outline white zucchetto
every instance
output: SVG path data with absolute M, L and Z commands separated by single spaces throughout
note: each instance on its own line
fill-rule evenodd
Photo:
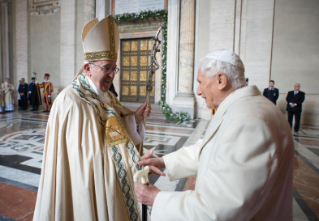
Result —
M 234 52 L 227 49 L 217 49 L 219 50 L 215 50 L 204 57 L 204 59 L 207 58 L 212 58 L 218 61 L 226 62 L 227 63 L 231 64 L 244 71 L 245 71 L 245 69 L 242 61 L 238 55 Z

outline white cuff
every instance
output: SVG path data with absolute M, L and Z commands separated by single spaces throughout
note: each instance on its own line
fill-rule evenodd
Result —
M 138 129 L 135 119 L 135 116 L 132 114 L 124 117 L 122 117 L 122 120 L 125 128 L 127 132 L 134 144 L 135 145 L 140 144 L 145 138 L 145 128 L 142 122 L 138 125 Z

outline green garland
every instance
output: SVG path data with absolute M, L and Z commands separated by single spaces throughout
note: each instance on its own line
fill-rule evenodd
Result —
M 187 112 L 177 112 L 173 113 L 172 109 L 169 106 L 165 101 L 166 99 L 166 86 L 167 64 L 167 16 L 168 12 L 165 10 L 160 10 L 158 11 L 145 11 L 138 14 L 136 13 L 128 13 L 117 15 L 114 16 L 115 21 L 120 22 L 132 22 L 139 21 L 156 18 L 164 20 L 164 24 L 162 30 L 163 38 L 162 42 L 163 46 L 162 67 L 161 92 L 161 98 L 159 102 L 159 104 L 163 113 L 169 121 L 170 120 L 174 120 L 182 122 L 185 121 L 189 120 L 189 116 Z

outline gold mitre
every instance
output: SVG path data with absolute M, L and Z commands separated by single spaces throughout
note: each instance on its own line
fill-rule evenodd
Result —
M 117 56 L 119 41 L 119 34 L 117 25 L 113 17 L 110 15 L 103 19 L 99 22 L 96 18 L 87 23 L 83 29 L 82 34 L 82 38 L 84 54 L 84 61 L 112 60 L 117 61 Z

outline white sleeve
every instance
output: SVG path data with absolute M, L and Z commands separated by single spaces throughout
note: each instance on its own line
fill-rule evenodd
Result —
M 137 128 L 137 126 L 134 114 L 130 114 L 132 115 L 129 115 L 122 117 L 122 121 L 127 132 L 134 144 L 135 145 L 140 144 L 145 138 L 145 128 L 143 124 L 144 123 L 140 123 Z
M 163 157 L 166 169 L 165 171 L 170 181 L 180 179 L 191 176 L 196 175 L 198 167 L 198 162 L 199 152 L 200 152 L 203 140 L 201 139 L 191 146 L 183 147 L 177 151 L 164 156 Z

